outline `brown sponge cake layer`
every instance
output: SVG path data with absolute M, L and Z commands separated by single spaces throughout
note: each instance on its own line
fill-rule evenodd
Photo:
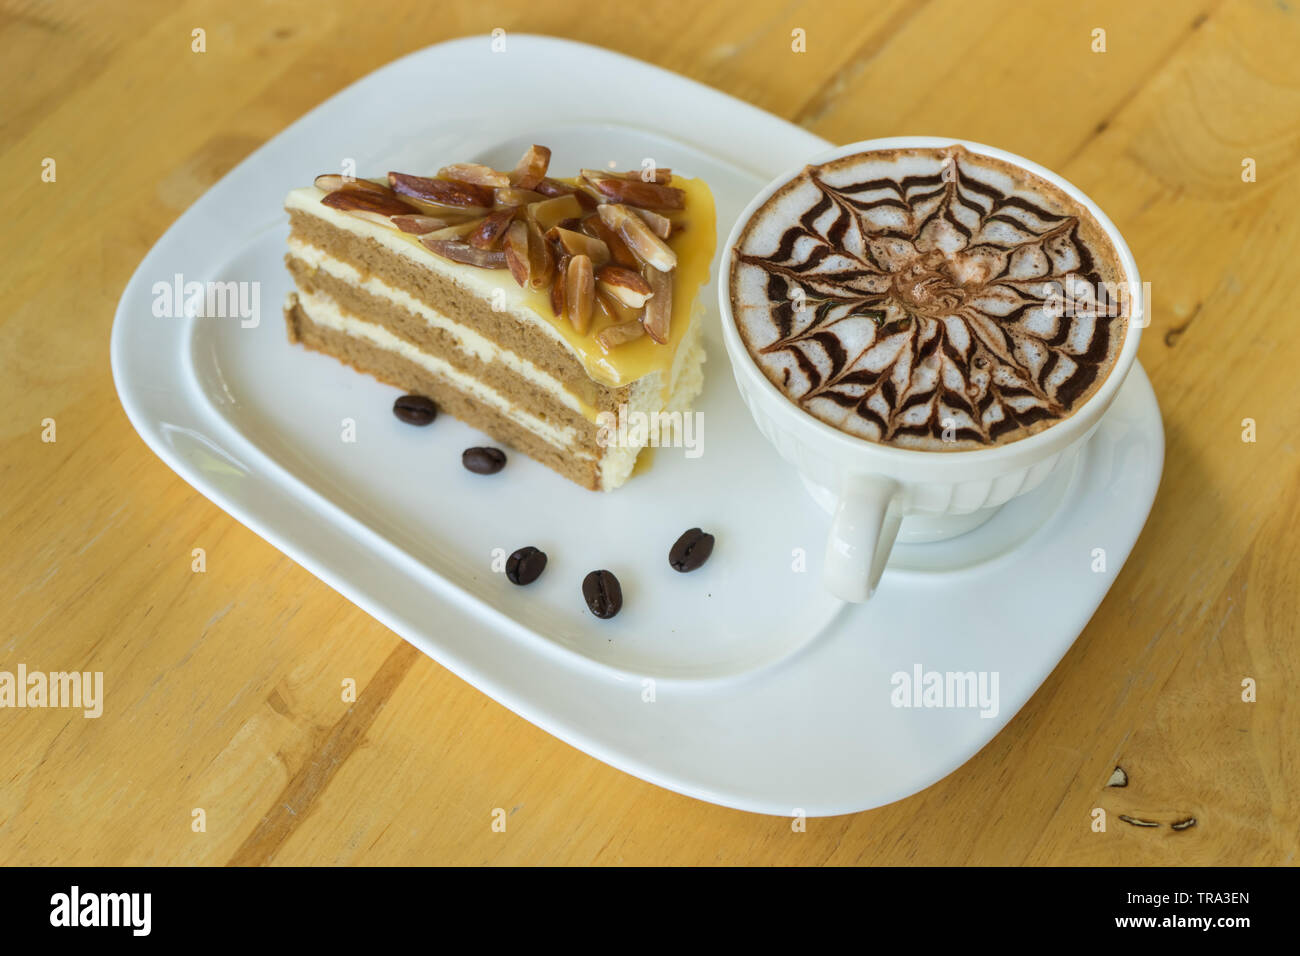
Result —
M 599 460 L 550 443 L 459 388 L 455 384 L 397 353 L 380 347 L 364 339 L 315 323 L 302 308 L 296 296 L 292 296 L 284 313 L 290 341 L 326 354 L 385 383 L 411 393 L 429 396 L 446 412 L 549 467 L 565 477 L 591 490 L 599 490 Z M 544 410 L 549 414 L 556 405 L 548 404 Z M 593 433 L 592 448 L 599 452 Z M 543 409 L 529 408 L 536 415 Z
M 503 362 L 486 360 L 464 349 L 451 332 L 431 324 L 423 317 L 391 300 L 377 296 L 321 269 L 317 269 L 290 254 L 286 259 L 286 264 L 301 292 L 308 296 L 319 294 L 330 297 L 341 310 L 380 326 L 424 352 L 441 358 L 466 374 L 476 378 L 520 407 L 526 408 L 548 421 L 574 429 L 584 444 L 595 444 L 598 425 L 582 413 L 561 403 L 553 393 L 515 371 Z
M 473 290 L 440 273 L 414 266 L 409 259 L 394 255 L 375 240 L 338 229 L 325 220 L 296 209 L 290 209 L 291 238 L 305 242 L 326 255 L 350 265 L 366 276 L 372 276 L 395 288 L 401 289 L 437 312 L 450 317 L 500 347 L 529 358 L 532 363 L 564 384 L 574 395 L 597 410 L 614 411 L 628 399 L 628 387 L 610 388 L 593 381 L 580 361 L 558 341 L 538 333 L 537 329 L 506 312 L 495 312 L 488 301 Z M 508 272 L 502 270 L 503 282 L 513 282 Z

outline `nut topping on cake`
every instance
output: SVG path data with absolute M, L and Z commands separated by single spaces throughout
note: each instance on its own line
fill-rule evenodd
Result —
M 673 225 L 672 221 L 668 218 L 652 211 L 634 207 L 630 207 L 635 214 L 644 221 L 653 233 L 661 239 L 668 239 L 672 233 Z
M 672 179 L 672 170 L 665 167 L 656 167 L 652 170 L 635 170 L 618 172 L 614 171 L 602 172 L 602 175 L 613 176 L 630 180 L 637 180 L 665 185 L 670 184 Z M 653 172 L 649 178 L 645 177 L 645 172 Z
M 508 175 L 481 164 L 471 163 L 464 163 L 450 165 L 439 170 L 438 177 L 444 179 L 469 184 L 504 188 L 512 185 Z
M 566 282 L 564 281 L 570 257 L 564 256 L 557 261 L 556 268 L 557 281 L 552 282 L 550 293 L 550 302 L 554 316 L 558 319 L 564 318 L 566 310 L 565 293 Z
M 654 234 L 642 219 L 632 213 L 627 206 L 615 203 L 607 203 L 598 208 L 599 215 L 606 225 L 616 231 L 636 257 L 658 271 L 668 272 L 676 266 L 676 253 Z
M 671 323 L 673 283 L 670 273 L 650 269 L 648 279 L 652 294 L 647 302 L 645 314 L 642 319 L 646 331 L 654 341 L 663 344 L 667 342 Z
M 686 224 L 670 214 L 685 207 L 685 190 L 672 186 L 672 170 L 658 167 L 651 172 L 584 169 L 572 185 L 547 176 L 551 150 L 533 144 L 510 173 L 477 163 L 459 163 L 442 167 L 435 178 L 389 172 L 388 185 L 329 173 L 317 177 L 314 184 L 325 193 L 322 204 L 412 236 L 431 252 L 450 261 L 487 269 L 507 268 L 520 287 L 549 294 L 552 311 L 582 335 L 588 334 L 595 317 L 603 327 L 594 339 L 606 351 L 648 335 L 656 344 L 669 342 L 676 252 L 664 241 L 684 230 Z
M 616 231 L 607 226 L 601 217 L 597 214 L 593 214 L 586 217 L 581 221 L 580 226 L 587 234 L 602 241 L 606 246 L 613 261 L 620 265 L 636 269 L 640 269 L 640 263 Z
M 634 340 L 645 334 L 645 330 L 642 322 L 635 320 L 609 325 L 596 336 L 596 341 L 605 351 L 609 351 L 618 346 Z
M 545 177 L 551 155 L 551 150 L 545 146 L 533 145 L 525 152 L 510 177 L 514 185 L 523 189 L 536 189 Z
M 556 225 L 546 233 L 547 239 L 556 243 L 566 256 L 585 255 L 591 259 L 594 267 L 598 268 L 606 264 L 610 258 L 610 248 L 600 239 Z
M 608 201 L 651 209 L 664 209 L 681 210 L 685 204 L 685 193 L 681 189 L 652 182 L 643 182 L 639 177 L 629 178 L 597 170 L 583 169 L 580 174 Z
M 518 284 L 522 287 L 538 291 L 544 290 L 550 285 L 554 275 L 554 259 L 544 237 L 534 223 L 517 218 L 510 226 L 505 238 L 504 249 L 506 256 L 506 264 Z
M 450 220 L 445 218 L 421 215 L 402 215 L 391 217 L 391 223 L 404 233 L 420 235 L 432 232 L 439 229 L 444 228 L 450 224 Z
M 499 250 L 486 250 L 478 249 L 463 241 L 431 238 L 426 236 L 421 238 L 421 243 L 431 251 L 454 262 L 486 268 L 501 268 L 506 266 L 505 254 Z
M 566 194 L 529 205 L 526 211 L 528 216 L 545 232 L 566 219 L 579 218 L 583 215 L 583 208 L 574 194 Z
M 383 195 L 394 196 L 393 191 L 387 186 L 367 180 L 353 177 L 347 177 L 337 174 L 323 174 L 316 177 L 313 184 L 327 193 L 345 189 L 377 193 Z
M 564 291 L 566 317 L 580 334 L 586 334 L 590 326 L 595 296 L 593 269 L 591 260 L 586 255 L 577 255 L 570 259 L 564 277 L 565 293 Z
M 605 265 L 598 270 L 596 278 L 602 290 L 607 292 L 623 304 L 632 308 L 642 308 L 653 293 L 650 284 L 638 273 L 626 268 L 614 265 Z
M 553 197 L 568 194 L 572 194 L 576 192 L 576 187 L 548 178 L 544 178 L 533 188 L 540 194 L 547 197 Z
M 541 192 L 513 187 L 497 188 L 494 194 L 494 203 L 496 207 L 512 206 L 519 207 L 542 201 L 547 198 Z
M 529 272 L 528 288 L 537 291 L 545 291 L 555 279 L 555 258 L 541 231 L 535 222 L 526 222 L 528 236 Z
M 347 188 L 327 194 L 322 200 L 322 204 L 364 219 L 384 225 L 390 225 L 392 216 L 418 213 L 416 208 L 393 195 Z
M 517 211 L 517 207 L 507 207 L 490 213 L 469 235 L 468 242 L 474 247 L 480 249 L 492 249 L 498 247 L 508 228 L 511 225 Z
M 409 175 L 390 171 L 388 175 L 390 185 L 396 193 L 439 205 L 459 207 L 492 207 L 494 199 L 492 190 L 484 186 L 447 180 Z
M 425 234 L 425 238 L 438 240 L 451 239 L 464 239 L 477 228 L 480 220 L 473 219 L 453 222 L 443 227 L 434 229 L 432 232 Z
M 507 266 L 519 287 L 527 287 L 529 274 L 528 237 L 527 224 L 522 220 L 516 220 L 509 225 L 503 245 Z

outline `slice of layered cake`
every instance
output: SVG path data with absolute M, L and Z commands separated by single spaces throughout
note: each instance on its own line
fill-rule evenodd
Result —
M 715 241 L 713 198 L 704 183 L 652 167 L 630 172 L 582 170 L 572 179 L 548 176 L 549 149 L 533 145 L 511 172 L 470 163 L 450 165 L 429 177 L 390 172 L 385 183 L 325 174 L 286 197 L 291 229 L 286 261 L 297 287 L 285 310 L 290 340 L 332 356 L 401 390 L 431 398 L 440 408 L 589 489 L 609 490 L 626 482 L 643 447 L 668 441 L 661 428 L 678 422 L 702 388 L 699 291 L 708 279 Z M 651 423 L 643 428 L 615 427 L 628 420 Z

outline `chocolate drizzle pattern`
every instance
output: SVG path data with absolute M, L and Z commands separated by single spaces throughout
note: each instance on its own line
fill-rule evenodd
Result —
M 1115 291 L 1120 271 L 1114 252 L 1093 220 L 1061 191 L 1026 172 L 993 172 L 959 146 L 907 152 L 908 164 L 872 163 L 863 180 L 863 163 L 843 161 L 806 169 L 772 220 L 793 223 L 778 236 L 749 229 L 736 250 L 731 287 L 742 335 L 767 375 L 796 403 L 842 430 L 874 441 L 935 450 L 975 448 L 1017 440 L 1069 416 L 1105 378 L 1123 340 L 1125 319 Z M 766 206 L 752 220 L 760 230 Z

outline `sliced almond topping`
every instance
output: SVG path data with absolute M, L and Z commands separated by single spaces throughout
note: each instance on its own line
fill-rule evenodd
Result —
M 685 227 L 658 211 L 684 208 L 685 192 L 672 186 L 672 170 L 656 168 L 648 179 L 639 171 L 584 170 L 574 186 L 546 176 L 551 150 L 534 144 L 509 174 L 473 162 L 444 166 L 436 178 L 389 172 L 388 186 L 327 173 L 315 179 L 326 206 L 415 235 L 428 250 L 451 261 L 491 269 L 507 268 L 520 287 L 549 293 L 551 308 L 580 334 L 589 334 L 597 310 L 602 331 L 594 337 L 606 352 L 646 334 L 661 345 L 670 339 L 673 274 L 678 256 L 664 240 Z
M 492 187 L 507 187 L 511 185 L 510 177 L 506 174 L 481 164 L 471 163 L 462 163 L 445 166 L 437 172 L 439 177 L 457 182 Z
M 626 305 L 602 288 L 598 281 L 597 286 L 597 299 L 604 311 L 611 318 L 611 324 L 616 324 L 628 321 L 642 321 L 644 308 L 633 308 Z
M 473 219 L 458 222 L 436 229 L 421 237 L 435 240 L 456 239 L 463 239 L 477 228 L 481 220 Z
M 493 206 L 460 206 L 437 203 L 407 196 L 403 198 L 414 206 L 420 214 L 440 218 L 445 218 L 453 222 L 463 221 L 467 219 L 481 219 L 493 211 Z
M 487 250 L 477 249 L 463 241 L 455 240 L 435 239 L 425 235 L 419 241 L 436 254 L 455 262 L 491 269 L 506 267 L 505 254 L 499 250 Z
M 671 272 L 663 272 L 651 269 L 647 278 L 652 294 L 646 305 L 646 310 L 642 320 L 647 332 L 654 341 L 660 344 L 666 343 L 669 339 L 672 312 L 673 277 Z
M 622 178 L 665 185 L 670 184 L 672 180 L 672 169 L 665 167 L 655 167 L 652 176 L 648 178 L 644 175 L 645 171 L 640 169 L 621 172 L 611 172 L 610 175 L 620 176 Z
M 506 258 L 506 264 L 518 284 L 522 287 L 538 291 L 545 289 L 551 282 L 555 274 L 555 262 L 545 238 L 533 223 L 517 218 L 510 225 L 506 233 L 503 248 Z
M 524 154 L 510 176 L 511 183 L 519 188 L 528 189 L 535 189 L 544 178 L 548 167 L 552 151 L 546 147 L 533 144 Z
M 544 196 L 551 197 L 575 193 L 577 187 L 548 178 L 544 178 L 533 188 L 538 192 Z
M 392 216 L 391 222 L 404 233 L 420 235 L 429 233 L 452 224 L 450 220 L 442 217 L 419 215 Z
M 523 206 L 543 201 L 547 198 L 539 192 L 513 187 L 495 189 L 494 202 L 497 207 L 510 206 Z
M 416 208 L 392 195 L 359 190 L 343 189 L 325 195 L 321 200 L 322 205 L 342 211 L 359 218 L 389 227 L 393 226 L 391 217 L 411 214 L 419 212 Z
M 545 237 L 535 223 L 527 222 L 528 240 L 529 270 L 528 288 L 540 292 L 549 286 L 555 277 L 555 261 Z
M 659 271 L 668 272 L 676 266 L 677 258 L 673 250 L 654 234 L 642 219 L 635 215 L 625 205 L 609 203 L 598 206 L 598 212 L 604 223 L 617 232 L 637 258 Z
M 516 282 L 521 288 L 527 286 L 528 276 L 528 232 L 526 222 L 517 218 L 509 224 L 503 243 L 503 249 L 507 266 Z
M 608 250 L 610 257 L 617 264 L 632 268 L 639 268 L 640 263 L 616 231 L 608 226 L 599 215 L 593 213 L 582 220 L 581 227 L 585 233 L 603 242 Z
M 599 268 L 596 274 L 596 279 L 599 287 L 623 304 L 632 308 L 642 308 L 652 294 L 651 287 L 639 273 L 627 268 L 614 265 L 606 265 Z
M 652 211 L 635 207 L 630 207 L 632 212 L 644 221 L 650 228 L 653 233 L 661 239 L 668 239 L 673 231 L 673 222 L 668 218 Z
M 468 236 L 468 242 L 477 249 L 492 249 L 498 247 L 507 229 L 511 224 L 517 211 L 515 207 L 507 207 L 494 212 L 482 220 L 480 224 Z
M 587 211 L 594 211 L 598 205 L 611 201 L 608 197 L 599 190 L 590 182 L 584 179 L 580 179 L 575 190 L 575 195 Z
M 607 201 L 653 209 L 683 209 L 685 205 L 685 192 L 679 188 L 650 182 L 642 182 L 639 178 L 629 179 L 598 170 L 583 169 L 581 174 Z
M 576 255 L 569 261 L 564 278 L 565 288 L 564 296 L 566 316 L 579 334 L 586 334 L 590 326 L 595 294 L 594 277 L 591 260 L 586 255 Z
M 635 340 L 645 334 L 645 329 L 641 321 L 633 320 L 608 326 L 596 335 L 596 340 L 603 350 L 609 351 L 619 346 Z
M 557 197 L 543 200 L 529 206 L 527 210 L 528 215 L 544 232 L 566 219 L 580 217 L 583 213 L 583 208 L 574 194 L 567 194 Z
M 564 273 L 559 267 L 560 260 L 566 260 L 571 256 L 552 234 L 554 229 L 544 234 L 543 239 L 560 275 Z
M 610 251 L 605 242 L 589 235 L 558 226 L 551 228 L 546 234 L 547 238 L 555 242 L 570 256 L 582 254 L 590 258 L 595 268 L 603 266 L 610 260 Z
M 595 311 L 610 321 L 602 324 L 616 324 L 624 320 L 621 314 L 622 306 L 601 288 L 597 281 L 595 300 Z
M 327 193 L 345 189 L 377 193 L 390 196 L 395 194 L 388 186 L 363 179 L 352 177 L 347 177 L 337 174 L 323 174 L 316 177 L 313 184 Z
M 390 171 L 388 177 L 390 185 L 396 193 L 440 205 L 460 207 L 492 207 L 494 194 L 490 188 L 479 185 L 425 177 L 414 176 Z
M 556 318 L 564 318 L 566 308 L 565 295 L 567 268 L 570 260 L 567 256 L 559 259 L 557 263 L 557 279 L 551 284 L 550 295 L 551 307 Z

